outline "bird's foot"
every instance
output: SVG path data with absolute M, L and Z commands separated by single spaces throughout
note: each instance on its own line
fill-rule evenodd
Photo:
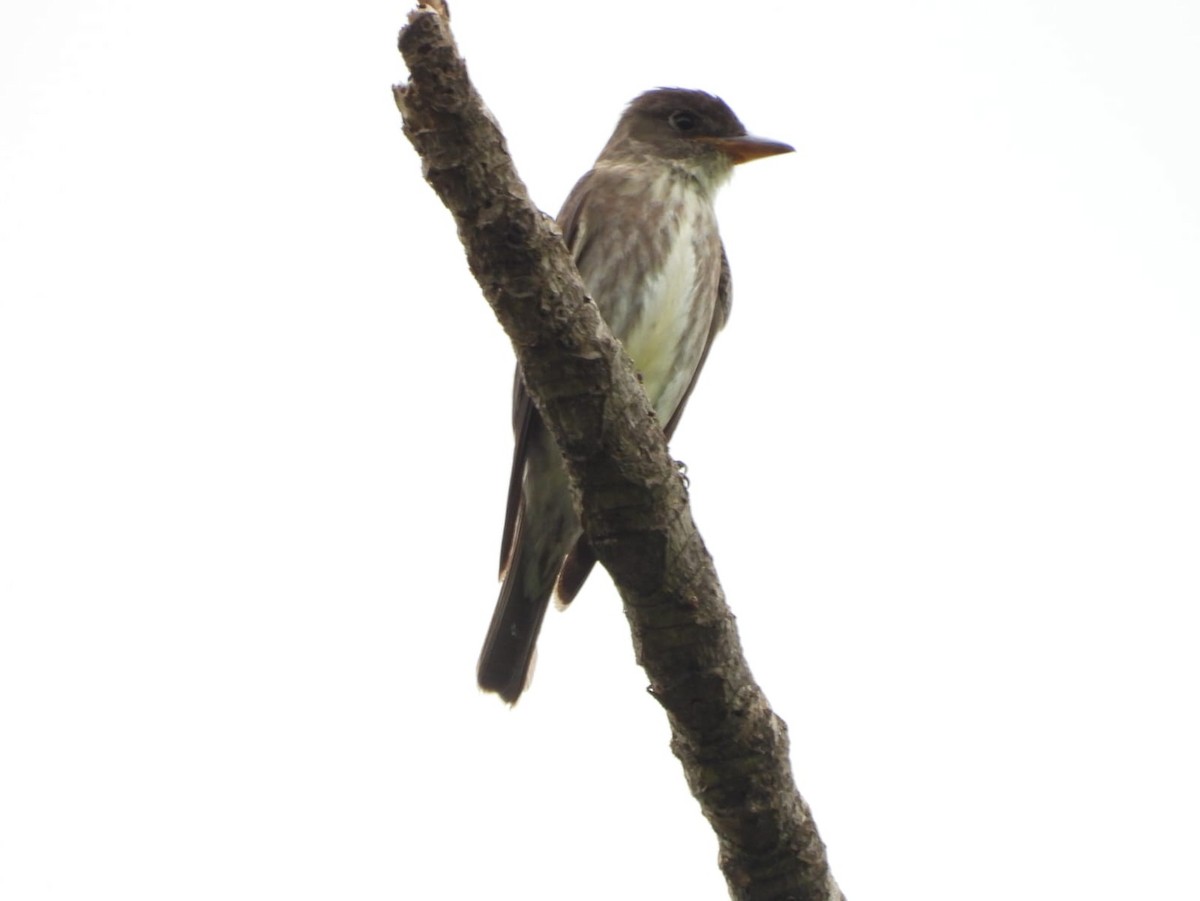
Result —
M 682 480 L 685 491 L 690 488 L 690 481 L 687 472 L 687 464 L 684 462 L 679 460 L 675 460 L 674 463 L 681 479 Z

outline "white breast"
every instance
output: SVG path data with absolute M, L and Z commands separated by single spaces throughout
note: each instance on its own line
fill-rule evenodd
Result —
M 678 223 L 677 235 L 668 248 L 662 270 L 643 287 L 638 299 L 643 313 L 632 321 L 627 334 L 619 335 L 643 378 L 643 384 L 660 420 L 666 423 L 682 400 L 703 352 L 714 311 L 720 267 L 720 251 L 712 207 L 706 196 L 682 184 L 671 191 L 671 199 L 664 207 L 664 227 L 673 220 Z

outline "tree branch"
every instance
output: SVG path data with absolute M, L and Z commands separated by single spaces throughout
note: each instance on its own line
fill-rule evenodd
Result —
M 711 560 L 693 521 L 682 481 L 631 362 L 592 305 L 553 220 L 535 208 L 511 161 L 501 131 L 470 82 L 450 32 L 443 4 L 427 3 L 411 12 L 398 44 L 411 75 L 410 83 L 393 88 L 406 134 L 422 159 L 424 175 L 453 215 L 473 273 L 514 346 L 529 391 L 564 456 L 588 540 L 620 591 L 638 659 L 650 678 L 649 691 L 667 711 L 673 735 L 672 745 L 693 793 L 719 838 L 721 866 L 734 899 L 813 901 L 841 900 L 810 812 L 792 781 L 786 724 L 774 714 L 751 675 Z

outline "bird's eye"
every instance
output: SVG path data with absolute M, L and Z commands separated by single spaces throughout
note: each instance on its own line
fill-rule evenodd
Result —
M 668 119 L 669 124 L 678 131 L 685 132 L 689 132 L 697 128 L 699 124 L 699 119 L 694 113 L 682 110 L 671 113 Z

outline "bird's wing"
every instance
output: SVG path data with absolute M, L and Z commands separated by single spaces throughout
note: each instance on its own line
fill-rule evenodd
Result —
M 717 333 L 724 327 L 730 315 L 732 299 L 731 271 L 722 241 L 721 246 L 721 269 L 717 292 L 717 299 L 710 328 L 705 345 L 690 382 L 680 402 L 664 427 L 664 432 L 669 441 L 678 424 L 688 400 L 695 387 Z
M 511 559 L 518 521 L 522 511 L 523 485 L 527 451 L 534 436 L 544 425 L 525 387 L 519 365 L 514 374 L 513 409 L 514 448 L 500 558 L 500 578 L 503 578 Z M 581 248 L 576 246 L 580 237 L 581 212 L 588 182 L 593 173 L 589 172 L 579 180 L 564 203 L 557 220 L 568 248 L 578 261 Z

